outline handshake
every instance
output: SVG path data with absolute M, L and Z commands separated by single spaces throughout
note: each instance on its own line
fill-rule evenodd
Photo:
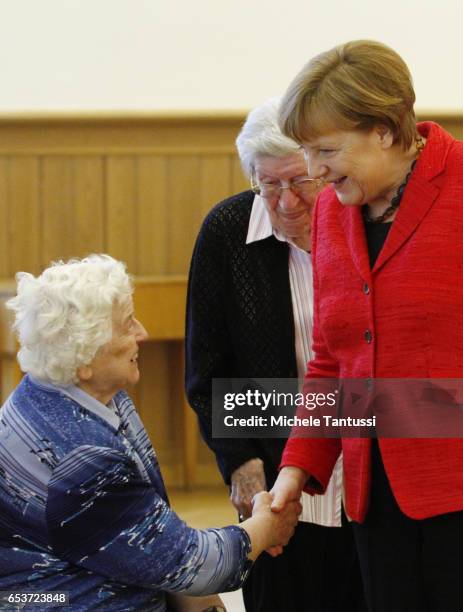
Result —
M 254 560 L 264 549 L 273 556 L 277 556 L 293 535 L 302 508 L 299 500 L 307 476 L 301 469 L 288 467 L 283 468 L 271 492 L 265 491 L 266 485 L 262 459 L 250 459 L 233 472 L 231 478 L 231 501 L 238 512 L 241 520 L 240 526 L 246 530 L 251 539 L 252 551 L 248 558 Z
M 290 501 L 280 511 L 276 512 L 271 509 L 273 498 L 271 494 L 266 491 L 261 491 L 254 496 L 253 501 L 252 516 L 241 523 L 240 526 L 246 530 L 251 540 L 251 551 L 248 558 L 255 560 L 263 550 L 267 550 L 272 556 L 276 556 L 282 552 L 283 547 L 287 544 L 294 533 L 302 507 L 299 501 Z

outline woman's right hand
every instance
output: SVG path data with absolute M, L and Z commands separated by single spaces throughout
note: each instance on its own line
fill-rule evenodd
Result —
M 280 472 L 270 492 L 273 499 L 271 506 L 274 512 L 280 512 L 288 502 L 300 499 L 303 488 L 309 477 L 301 468 L 290 466 L 286 466 L 280 470 Z
M 299 501 L 290 501 L 278 512 L 273 512 L 271 509 L 273 498 L 268 492 L 262 491 L 254 496 L 252 517 L 239 524 L 243 528 L 247 531 L 251 541 L 251 551 L 248 558 L 255 560 L 262 551 L 268 548 L 285 546 L 293 535 L 302 507 Z
M 273 499 L 271 506 L 272 511 L 278 513 L 285 508 L 288 502 L 300 500 L 303 487 L 309 476 L 301 469 L 296 467 L 288 466 L 282 469 L 270 492 Z M 265 550 L 272 556 L 275 557 L 281 554 L 283 550 L 281 545 L 271 547 Z

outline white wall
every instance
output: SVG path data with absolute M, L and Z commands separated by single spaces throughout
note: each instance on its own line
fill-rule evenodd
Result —
M 373 38 L 385 42 L 400 52 L 411 68 L 417 92 L 417 109 L 463 111 L 463 9 L 460 0 L 241 0 L 0 0 L 0 111 L 19 110 L 193 110 L 211 110 L 248 109 L 269 96 L 282 92 L 294 74 L 311 56 L 340 42 L 356 38 Z

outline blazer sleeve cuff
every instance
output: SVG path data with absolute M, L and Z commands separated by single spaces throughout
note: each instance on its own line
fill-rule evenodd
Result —
M 309 476 L 303 490 L 310 494 L 323 494 L 326 490 L 333 470 L 342 448 L 340 439 L 312 439 L 294 438 L 288 440 L 282 458 L 280 465 L 280 469 L 287 466 L 299 467 L 306 472 Z

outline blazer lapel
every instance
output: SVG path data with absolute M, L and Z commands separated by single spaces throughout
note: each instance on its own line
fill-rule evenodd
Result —
M 385 243 L 380 253 L 373 269 L 373 274 L 384 265 L 401 247 L 410 237 L 425 217 L 439 194 L 439 188 L 418 176 L 414 177 L 412 175 L 405 191 L 404 196 Z
M 401 247 L 410 237 L 425 217 L 438 196 L 440 191 L 434 179 L 444 171 L 447 157 L 451 146 L 454 141 L 453 137 L 437 125 L 431 122 L 418 123 L 419 132 L 428 139 L 428 144 L 424 149 L 406 188 L 402 201 L 387 238 L 373 269 L 374 273 L 385 264 Z
M 339 213 L 341 222 L 343 226 L 347 242 L 351 255 L 353 261 L 360 275 L 366 283 L 371 281 L 371 274 L 367 244 L 360 207 L 352 207 L 346 206 L 341 208 Z

